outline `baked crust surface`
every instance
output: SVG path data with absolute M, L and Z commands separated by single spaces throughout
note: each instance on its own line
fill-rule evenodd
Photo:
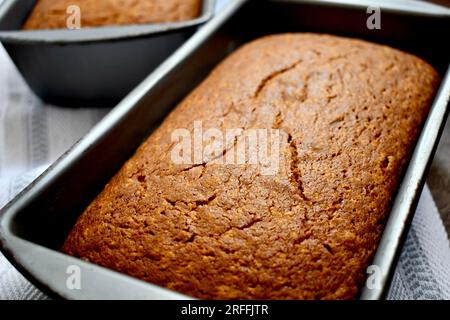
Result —
M 387 47 L 359 40 L 326 35 L 300 33 L 268 36 L 245 45 L 227 58 L 175 109 L 123 167 L 81 216 L 65 242 L 63 251 L 71 255 L 198 298 L 219 299 L 348 299 L 356 297 L 366 275 L 365 271 L 374 254 L 401 175 L 427 113 L 439 82 L 439 77 L 432 67 L 415 56 Z M 256 164 L 226 165 L 210 162 L 199 165 L 175 165 L 171 159 L 171 132 L 182 127 L 193 133 L 194 121 L 202 121 L 204 128 L 280 129 L 280 160 L 278 173 L 271 175 L 262 175 Z M 224 154 L 236 146 L 224 147 Z

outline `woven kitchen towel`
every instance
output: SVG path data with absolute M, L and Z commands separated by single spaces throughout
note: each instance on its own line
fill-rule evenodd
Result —
M 0 208 L 36 177 L 52 162 L 83 135 L 105 115 L 106 109 L 69 109 L 43 105 L 29 90 L 1 46 L 0 47 Z M 450 249 L 449 242 L 440 217 L 427 186 L 425 187 L 397 267 L 393 281 L 388 295 L 388 299 L 450 299 Z M 47 297 L 32 285 L 12 267 L 10 263 L 0 253 L 0 299 L 46 299 Z M 218 5 L 222 6 L 225 1 L 220 0 Z

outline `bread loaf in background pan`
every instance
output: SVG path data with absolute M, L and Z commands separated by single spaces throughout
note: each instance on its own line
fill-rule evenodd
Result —
M 94 27 L 112 25 L 124 25 L 175 22 L 189 20 L 196 18 L 200 15 L 202 3 L 202 0 L 38 0 L 29 17 L 23 26 L 23 30 L 56 29 L 63 29 L 67 28 L 67 20 L 69 17 L 68 8 L 74 6 L 79 8 L 81 27 Z

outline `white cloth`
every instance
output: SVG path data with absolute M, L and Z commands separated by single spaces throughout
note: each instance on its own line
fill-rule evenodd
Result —
M 104 116 L 107 110 L 103 109 L 68 109 L 45 105 L 30 92 L 4 50 L 0 45 L 0 208 L 44 170 L 51 163 L 87 132 L 90 128 Z M 389 299 L 450 299 L 450 247 L 446 232 L 429 190 L 425 187 L 403 249 L 388 296 Z M 38 290 L 13 268 L 9 262 L 0 253 L 0 299 L 46 299 L 45 295 Z M 222 6 L 226 0 L 220 0 L 217 6 Z

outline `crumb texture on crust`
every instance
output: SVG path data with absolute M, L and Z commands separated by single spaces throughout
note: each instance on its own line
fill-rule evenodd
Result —
M 245 45 L 227 58 L 175 109 L 123 167 L 81 216 L 65 242 L 63 251 L 86 260 L 198 298 L 221 299 L 349 299 L 357 295 L 365 275 L 365 270 L 374 254 L 400 177 L 430 106 L 440 78 L 433 68 L 418 58 L 391 48 L 358 40 L 325 35 L 299 33 L 268 36 Z M 204 131 L 208 128 L 272 128 L 280 130 L 280 165 L 277 175 L 261 175 L 257 165 L 222 165 L 212 161 L 197 165 L 175 165 L 170 159 L 173 129 L 184 128 L 193 133 L 194 120 L 203 121 Z M 224 146 L 224 154 L 236 146 Z
M 68 16 L 67 9 L 69 6 L 76 5 L 80 8 L 81 18 L 81 27 L 94 27 L 110 25 L 123 25 L 174 22 L 183 21 L 193 19 L 200 15 L 202 0 L 38 0 L 27 20 L 23 26 L 23 30 L 56 29 L 66 29 Z

